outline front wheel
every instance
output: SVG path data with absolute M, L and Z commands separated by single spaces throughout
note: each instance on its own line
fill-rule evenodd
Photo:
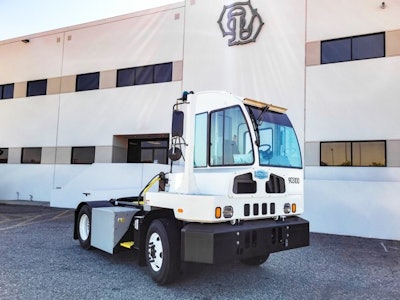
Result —
M 262 264 L 269 258 L 269 254 L 264 255 L 240 260 L 242 263 L 251 266 L 257 266 Z
M 88 205 L 84 205 L 80 210 L 78 216 L 78 221 L 77 219 L 78 225 L 78 237 L 81 247 L 85 249 L 89 249 L 91 247 L 90 243 L 91 239 L 91 210 L 89 206 Z
M 163 285 L 171 282 L 177 278 L 180 268 L 180 244 L 178 228 L 172 220 L 166 219 L 156 219 L 151 223 L 147 233 L 146 242 L 146 260 L 150 274 L 153 280 L 159 284 Z

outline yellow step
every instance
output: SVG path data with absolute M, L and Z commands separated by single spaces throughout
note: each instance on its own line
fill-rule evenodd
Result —
M 121 244 L 119 245 L 125 248 L 130 249 L 133 247 L 134 243 L 133 241 L 128 241 L 126 242 L 119 243 Z

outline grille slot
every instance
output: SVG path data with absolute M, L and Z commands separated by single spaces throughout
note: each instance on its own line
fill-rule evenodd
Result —
M 266 192 L 269 193 L 285 193 L 286 189 L 285 188 L 285 182 L 284 178 L 274 174 L 271 174 L 270 177 L 269 181 L 266 182 Z

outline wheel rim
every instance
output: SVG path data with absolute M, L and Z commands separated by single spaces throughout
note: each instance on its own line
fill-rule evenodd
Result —
M 80 219 L 79 224 L 79 230 L 80 236 L 82 240 L 87 240 L 89 236 L 90 230 L 90 222 L 89 217 L 85 214 L 83 214 Z
M 148 253 L 149 263 L 152 269 L 157 272 L 159 271 L 162 265 L 163 259 L 163 248 L 162 244 L 161 239 L 158 233 L 154 232 L 150 235 L 148 246 Z

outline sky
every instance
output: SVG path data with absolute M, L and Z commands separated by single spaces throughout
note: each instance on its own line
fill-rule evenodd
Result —
M 1 13 L 0 24 L 0 40 L 5 40 L 50 30 L 79 24 L 125 14 L 146 9 L 183 1 L 184 0 L 0 0 L 0 9 Z

